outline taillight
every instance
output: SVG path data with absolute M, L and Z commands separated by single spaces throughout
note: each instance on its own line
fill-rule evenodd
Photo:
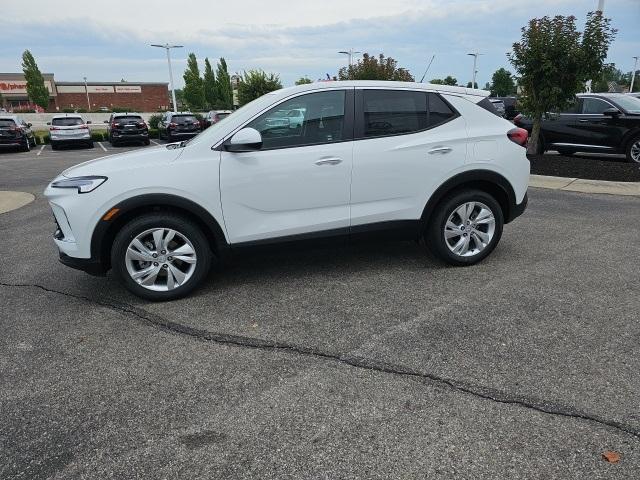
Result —
M 111 125 L 111 128 L 115 128 L 120 126 L 120 124 L 118 123 L 113 122 Z
M 146 122 L 142 121 L 143 122 L 138 122 L 137 126 L 141 128 L 147 128 L 147 126 Z
M 175 128 L 177 127 L 177 123 L 171 122 L 168 126 L 171 128 Z
M 513 128 L 507 132 L 508 138 L 515 143 L 525 148 L 527 142 L 528 134 L 527 130 L 520 128 Z
M 89 130 L 89 129 L 88 125 L 84 124 L 80 125 L 77 127 L 80 129 L 84 129 Z
M 53 131 L 60 130 L 60 128 L 55 126 L 51 126 L 50 129 L 50 131 Z

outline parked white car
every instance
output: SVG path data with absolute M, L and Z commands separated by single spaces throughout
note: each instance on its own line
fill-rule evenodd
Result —
M 294 240 L 395 233 L 400 238 L 423 239 L 435 256 L 452 265 L 471 265 L 483 259 L 496 247 L 505 225 L 526 210 L 529 164 L 525 154 L 526 132 L 481 107 L 487 92 L 459 87 L 398 82 L 352 81 L 303 85 L 272 92 L 246 105 L 223 122 L 217 123 L 190 141 L 106 157 L 71 167 L 54 180 L 45 191 L 58 225 L 54 237 L 63 264 L 100 275 L 110 268 L 131 292 L 150 300 L 167 300 L 186 295 L 205 279 L 213 259 L 220 260 L 243 247 Z M 277 118 L 273 112 L 295 110 L 305 112 L 301 129 L 275 128 L 266 119 Z
M 85 121 L 81 116 L 74 114 L 53 115 L 52 121 L 48 122 L 49 128 L 50 143 L 53 150 L 57 150 L 60 146 L 77 145 L 83 145 L 90 148 L 94 147 L 89 126 L 90 121 Z

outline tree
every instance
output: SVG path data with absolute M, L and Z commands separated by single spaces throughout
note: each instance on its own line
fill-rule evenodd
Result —
M 200 75 L 199 69 L 196 57 L 194 53 L 190 53 L 187 62 L 187 68 L 185 71 L 183 76 L 185 84 L 183 91 L 184 100 L 190 110 L 201 110 L 204 108 L 205 100 L 203 81 Z
M 26 88 L 29 99 L 34 103 L 44 109 L 48 108 L 50 95 L 48 90 L 45 85 L 43 76 L 39 69 L 33 56 L 29 50 L 24 50 L 22 57 L 23 61 L 22 66 L 26 82 Z
M 377 80 L 400 81 L 407 81 L 411 82 L 415 81 L 413 76 L 406 69 L 397 67 L 397 61 L 390 57 L 386 58 L 382 53 L 377 58 L 364 52 L 362 59 L 355 64 L 340 69 L 338 74 L 339 80 Z
M 468 88 L 473 88 L 477 89 L 478 87 L 478 83 L 476 82 L 475 81 L 473 86 L 472 87 L 472 83 L 473 82 L 469 81 L 466 86 Z
M 449 75 L 443 79 L 437 79 L 439 78 L 433 79 L 429 82 L 433 84 L 447 85 L 456 86 L 457 84 L 457 80 L 456 78 Z
M 295 86 L 296 85 L 310 84 L 314 82 L 312 80 L 305 76 L 306 77 L 302 77 L 295 82 Z
M 212 109 L 217 108 L 218 101 L 216 95 L 217 91 L 216 78 L 211 65 L 208 58 L 205 58 L 205 68 L 203 76 L 203 81 L 204 97 L 207 109 Z
M 512 74 L 504 68 L 497 69 L 492 76 L 492 80 L 490 88 L 491 94 L 493 96 L 505 97 L 514 94 L 516 91 L 516 86 Z
M 243 105 L 272 91 L 283 88 L 278 75 L 271 73 L 267 75 L 263 70 L 251 70 L 244 73 L 242 80 L 239 84 L 238 89 L 238 96 L 239 104 Z
M 233 108 L 233 94 L 230 77 L 227 68 L 226 60 L 221 57 L 217 65 L 216 78 L 216 84 L 217 88 L 216 93 L 217 108 L 225 109 L 229 110 Z
M 601 12 L 589 12 L 583 33 L 576 30 L 575 17 L 556 16 L 530 20 L 527 26 L 522 28 L 522 37 L 520 41 L 513 44 L 513 52 L 506 54 L 520 77 L 519 83 L 523 92 L 518 103 L 521 110 L 532 118 L 533 125 L 528 147 L 528 153 L 538 153 L 541 122 L 544 115 L 549 111 L 566 108 L 575 98 L 575 94 L 582 90 L 586 81 L 597 76 L 602 69 L 610 45 L 617 31 L 610 26 L 610 19 L 604 18 Z

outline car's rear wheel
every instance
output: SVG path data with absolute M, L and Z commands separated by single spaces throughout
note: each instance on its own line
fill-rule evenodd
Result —
M 117 234 L 112 247 L 111 258 L 112 268 L 128 290 L 140 297 L 154 301 L 164 301 L 179 298 L 188 294 L 200 284 L 207 276 L 212 258 L 212 253 L 206 237 L 198 226 L 186 218 L 171 213 L 156 213 L 142 216 L 129 222 Z
M 627 161 L 636 163 L 640 164 L 640 134 L 631 140 L 627 145 L 626 154 Z
M 445 198 L 436 208 L 427 226 L 424 238 L 428 248 L 435 257 L 449 264 L 459 266 L 471 265 L 479 262 L 488 256 L 494 249 L 501 238 L 504 221 L 503 212 L 498 202 L 488 193 L 478 190 L 467 190 L 455 193 Z
M 29 152 L 31 149 L 31 142 L 29 138 L 25 136 L 25 140 L 23 145 L 21 145 L 20 150 L 23 152 Z

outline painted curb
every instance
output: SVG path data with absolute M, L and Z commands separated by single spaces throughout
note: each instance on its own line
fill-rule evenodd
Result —
M 530 175 L 529 187 L 535 187 L 566 191 L 585 193 L 605 194 L 629 196 L 640 196 L 640 182 L 619 182 L 582 179 L 550 176 L 534 175 Z
M 35 196 L 29 193 L 24 192 L 12 191 L 0 191 L 0 214 L 6 213 L 11 211 L 22 207 L 34 201 L 35 200 Z

